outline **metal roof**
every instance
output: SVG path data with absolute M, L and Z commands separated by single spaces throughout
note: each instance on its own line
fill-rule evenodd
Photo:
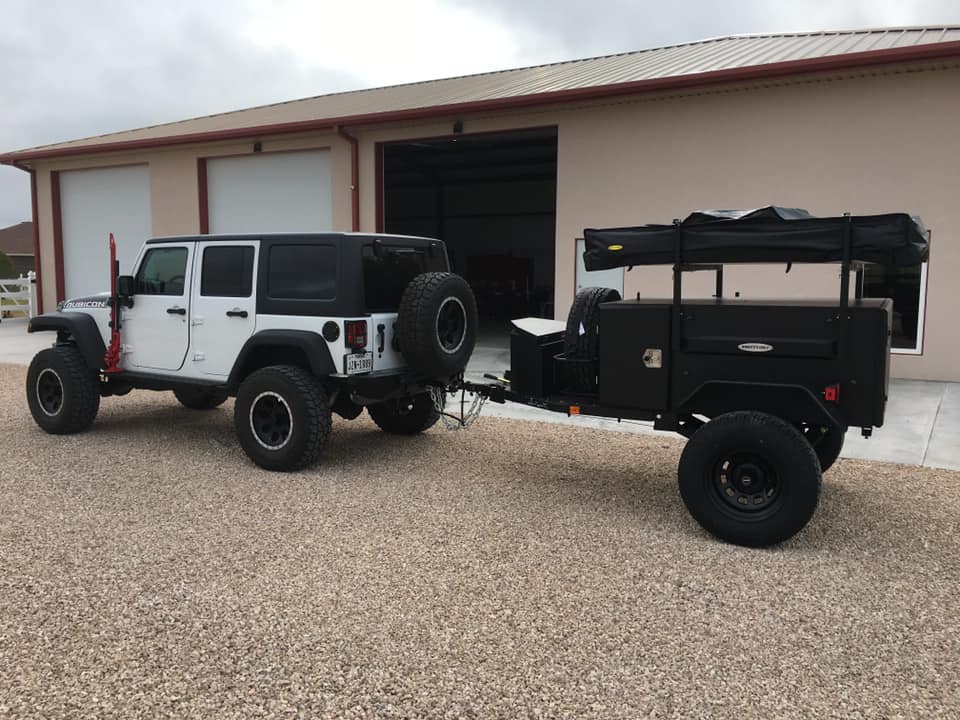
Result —
M 176 144 L 261 134 L 303 131 L 336 125 L 355 125 L 460 112 L 538 105 L 612 95 L 832 69 L 960 55 L 960 26 L 939 26 L 732 36 L 619 54 L 480 74 L 318 96 L 49 145 L 0 156 L 2 162 L 106 150 Z

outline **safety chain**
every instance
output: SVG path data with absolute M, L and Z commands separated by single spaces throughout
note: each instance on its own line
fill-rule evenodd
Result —
M 447 412 L 447 395 L 456 396 L 458 391 L 447 392 L 444 387 L 431 387 L 429 391 L 435 408 L 439 414 L 447 430 L 459 430 L 469 427 L 479 416 L 487 397 L 461 389 L 459 391 L 459 400 L 454 400 L 453 405 L 459 409 L 459 415 Z

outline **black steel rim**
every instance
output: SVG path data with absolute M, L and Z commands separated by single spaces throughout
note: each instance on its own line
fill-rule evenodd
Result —
M 462 345 L 466 334 L 466 312 L 460 300 L 454 297 L 448 297 L 441 305 L 437 318 L 437 333 L 440 344 L 443 350 L 450 354 L 457 352 Z
M 276 393 L 268 392 L 259 395 L 252 404 L 250 414 L 250 426 L 257 441 L 264 447 L 271 450 L 277 450 L 285 446 L 289 440 L 292 433 L 293 422 L 289 407 L 284 399 Z
M 62 408 L 64 395 L 62 383 L 56 372 L 49 368 L 43 370 L 40 374 L 37 381 L 37 398 L 41 408 L 47 415 L 53 416 L 58 414 Z
M 783 483 L 775 468 L 764 457 L 752 452 L 742 451 L 727 454 L 720 458 L 714 466 L 711 478 L 715 495 L 725 507 L 740 513 L 760 513 L 768 510 L 778 502 L 782 494 Z

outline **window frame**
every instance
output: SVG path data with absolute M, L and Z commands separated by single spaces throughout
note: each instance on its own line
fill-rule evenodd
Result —
M 190 280 L 189 276 L 190 264 L 190 247 L 186 245 L 175 245 L 171 246 L 147 247 L 137 266 L 134 278 L 135 295 L 139 296 L 160 297 L 185 297 L 189 295 Z M 141 273 L 144 273 L 150 255 L 155 252 L 184 252 L 183 285 L 179 293 L 163 292 L 149 292 L 142 289 Z
M 922 356 L 924 345 L 925 320 L 927 299 L 927 283 L 928 279 L 929 259 L 921 264 L 919 282 L 919 286 L 918 311 L 916 337 L 917 338 L 915 346 L 911 348 L 903 348 L 893 346 L 891 337 L 890 351 L 892 355 L 913 356 Z
M 200 274 L 198 296 L 202 298 L 215 298 L 248 299 L 252 297 L 256 291 L 257 284 L 256 279 L 257 257 L 257 250 L 255 245 L 251 243 L 213 243 L 202 246 L 200 254 Z M 204 292 L 204 272 L 206 268 L 207 252 L 211 250 L 227 250 L 225 249 L 237 250 L 250 250 L 250 255 L 248 292 L 244 294 L 208 294 Z

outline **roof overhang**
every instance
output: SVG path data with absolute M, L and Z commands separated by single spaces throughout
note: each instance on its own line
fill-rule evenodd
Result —
M 667 77 L 508 97 L 394 110 L 356 115 L 324 118 L 131 140 L 72 145 L 68 147 L 44 147 L 0 154 L 0 162 L 30 171 L 23 163 L 50 158 L 61 158 L 90 154 L 127 151 L 275 135 L 325 131 L 402 121 L 420 120 L 454 115 L 526 108 L 715 85 L 852 69 L 960 57 L 960 41 L 954 41 L 795 60 Z

